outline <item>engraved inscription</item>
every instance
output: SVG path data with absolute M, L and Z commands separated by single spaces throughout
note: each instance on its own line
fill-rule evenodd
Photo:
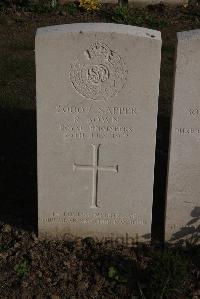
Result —
M 92 224 L 105 225 L 111 224 L 109 225 L 145 225 L 146 221 L 145 220 L 138 217 L 136 213 L 131 213 L 127 215 L 122 215 L 118 213 L 100 212 L 93 212 L 89 211 L 87 212 L 71 211 L 57 212 L 53 211 L 52 214 L 45 218 L 39 219 L 43 222 L 49 222 L 66 223 L 70 224 L 75 223 L 88 224 L 88 223 Z
M 200 112 L 200 108 L 196 107 L 190 107 L 185 109 L 185 114 L 186 120 L 188 120 L 191 125 L 191 117 L 192 119 L 192 126 L 194 127 L 183 127 L 175 128 L 175 132 L 181 136 L 199 136 L 200 132 L 199 124 L 196 122 L 199 121 Z
M 177 133 L 181 135 L 196 134 L 200 134 L 200 129 L 198 128 L 177 128 L 175 129 L 176 133 Z
M 92 182 L 92 202 L 90 208 L 96 208 L 98 207 L 97 202 L 98 181 L 98 171 L 107 171 L 118 172 L 118 165 L 116 166 L 104 166 L 106 167 L 99 166 L 99 152 L 100 144 L 96 146 L 97 145 L 92 144 L 93 150 L 93 161 L 92 165 L 81 165 L 74 163 L 73 166 L 73 171 L 76 171 L 76 169 L 85 170 L 92 170 L 93 174 Z
M 137 122 L 138 112 L 134 106 L 118 106 L 110 107 L 94 106 L 94 105 L 83 107 L 85 106 L 79 106 L 57 105 L 56 110 L 57 114 L 62 116 L 62 121 L 59 120 L 59 129 L 63 134 L 63 139 L 80 139 L 78 140 L 88 139 L 92 140 L 96 139 L 100 140 L 105 139 L 112 139 L 127 138 L 136 134 L 135 125 L 136 120 Z
M 87 124 L 83 125 L 76 125 L 60 124 L 58 129 L 65 133 L 64 134 L 64 139 L 70 138 L 71 139 L 101 139 L 112 138 L 114 139 L 119 138 L 126 138 L 135 133 L 135 131 L 133 127 L 122 126 L 116 125 L 104 125 L 106 126 L 98 125 L 92 125 L 88 126 Z
M 40 220 L 43 222 L 48 222 L 63 223 L 70 224 L 75 223 L 88 224 L 109 225 L 107 224 L 114 225 L 145 225 L 147 221 L 143 220 L 134 220 L 130 219 L 125 220 L 119 219 L 120 220 L 114 219 L 100 219 L 82 218 L 78 218 L 80 219 L 74 218 L 55 217 L 49 217 L 45 218 L 41 218 Z
M 106 100 L 111 97 L 115 96 L 124 86 L 126 82 L 127 78 L 127 69 L 123 60 L 116 52 L 112 50 L 104 43 L 100 41 L 97 41 L 89 46 L 89 48 L 77 58 L 75 62 L 71 66 L 70 72 L 69 74 L 70 80 L 76 92 L 87 99 L 94 100 Z
M 104 114 L 104 115 L 121 116 L 136 116 L 137 114 L 137 112 L 136 107 L 132 106 L 126 107 L 128 106 L 119 106 L 109 107 L 111 106 L 106 107 L 98 106 L 100 107 L 89 106 L 85 107 L 79 106 L 71 106 L 63 105 L 65 106 L 59 105 L 57 105 L 56 108 L 56 112 L 59 113 L 63 113 L 70 114 L 74 115 L 87 114 L 90 112 Z
M 200 115 L 200 109 L 198 108 L 192 108 L 194 107 L 188 109 L 189 113 L 189 115 L 195 117 L 199 117 Z

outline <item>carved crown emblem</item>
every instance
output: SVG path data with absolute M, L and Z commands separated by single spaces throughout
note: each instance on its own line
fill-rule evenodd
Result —
M 70 74 L 70 80 L 76 92 L 87 99 L 94 100 L 106 100 L 111 97 L 114 97 L 124 86 L 126 82 L 127 78 L 127 69 L 125 64 L 123 60 L 116 52 L 112 50 L 104 43 L 98 41 L 90 45 L 90 46 L 83 54 L 79 56 L 75 62 L 71 65 Z

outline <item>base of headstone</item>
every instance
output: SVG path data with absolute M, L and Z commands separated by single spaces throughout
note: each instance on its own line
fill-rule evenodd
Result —
M 100 243 L 107 243 L 107 242 L 114 245 L 120 244 L 126 246 L 137 246 L 141 243 L 143 243 L 150 244 L 151 240 L 151 236 L 150 234 L 146 236 L 142 237 L 137 235 L 138 234 L 134 235 L 128 233 L 120 234 L 119 231 L 113 231 L 112 233 L 108 233 L 104 234 L 100 232 L 96 231 L 92 231 L 88 229 L 88 233 L 84 228 L 81 233 L 80 227 L 76 233 L 76 230 L 72 231 L 71 227 L 67 229 L 66 226 L 63 226 L 63 230 L 60 226 L 57 230 L 53 224 L 52 227 L 48 225 L 48 227 L 43 226 L 42 228 L 40 225 L 40 232 L 38 237 L 42 240 L 44 239 L 65 240 L 72 239 L 76 240 L 78 239 L 82 240 L 85 238 L 92 238 L 95 242 Z

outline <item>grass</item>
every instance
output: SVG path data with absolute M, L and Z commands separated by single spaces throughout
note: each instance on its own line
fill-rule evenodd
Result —
M 28 274 L 29 268 L 29 264 L 27 259 L 23 258 L 19 263 L 15 265 L 14 270 L 16 274 L 19 278 L 21 278 Z
M 149 12 L 142 9 L 131 9 L 127 6 L 116 6 L 113 10 L 111 16 L 112 20 L 117 23 L 121 23 L 126 24 L 138 26 L 144 26 L 144 25 L 159 29 L 166 27 L 168 24 L 167 20 L 166 20 L 159 16 L 154 14 L 149 13 Z
M 60 11 L 61 15 L 63 13 L 67 13 L 71 15 L 75 15 L 77 12 L 78 14 L 79 8 L 78 4 L 73 2 L 68 2 L 70 3 L 67 3 L 62 6 L 60 6 Z
M 3 252 L 4 252 L 9 248 L 5 245 L 0 243 L 0 253 Z

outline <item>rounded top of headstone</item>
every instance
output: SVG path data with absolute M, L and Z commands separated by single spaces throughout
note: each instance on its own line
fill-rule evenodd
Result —
M 127 34 L 136 36 L 146 38 L 157 40 L 161 40 L 161 35 L 160 31 L 139 27 L 128 25 L 119 24 L 111 23 L 75 23 L 71 24 L 67 24 L 51 26 L 42 27 L 37 29 L 37 35 L 43 35 L 43 34 L 60 32 L 67 33 L 80 33 L 91 32 L 111 33 L 115 32 L 116 33 Z
M 198 39 L 200 39 L 200 29 L 194 29 L 196 30 L 192 30 L 180 32 L 177 33 L 177 39 L 180 40 Z

